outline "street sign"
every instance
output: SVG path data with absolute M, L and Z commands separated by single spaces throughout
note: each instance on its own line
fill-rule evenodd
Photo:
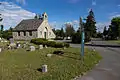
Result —
M 83 58 L 84 54 L 84 38 L 85 40 L 84 28 L 82 20 L 82 18 L 80 18 L 80 20 L 81 32 L 82 36 L 81 37 L 81 55 Z

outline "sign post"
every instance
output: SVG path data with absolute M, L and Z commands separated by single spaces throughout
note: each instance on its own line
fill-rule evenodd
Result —
M 84 28 L 82 20 L 82 18 L 80 18 L 80 22 L 81 30 L 81 55 L 83 58 L 84 54 L 84 41 L 85 37 Z

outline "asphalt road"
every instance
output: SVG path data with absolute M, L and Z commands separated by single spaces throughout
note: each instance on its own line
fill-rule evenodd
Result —
M 88 45 L 86 47 L 90 48 L 94 47 L 96 51 L 98 51 L 103 58 L 101 61 L 92 71 L 88 72 L 89 73 L 81 78 L 75 79 L 78 80 L 120 80 L 120 45 L 114 43 L 110 43 L 105 41 L 93 41 L 94 45 L 93 43 L 94 46 Z M 71 44 L 72 47 L 80 47 L 80 44 Z

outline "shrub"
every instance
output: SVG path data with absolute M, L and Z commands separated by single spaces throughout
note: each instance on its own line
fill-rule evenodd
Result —
M 64 47 L 64 43 L 58 42 L 55 44 L 55 48 L 63 48 Z
M 56 42 L 52 41 L 47 41 L 46 44 L 48 47 L 55 47 Z
M 79 32 L 77 32 L 73 34 L 72 37 L 72 43 L 81 43 L 81 33 Z
M 45 45 L 47 40 L 47 39 L 38 38 L 36 39 L 32 39 L 31 42 L 32 43 L 39 45 L 41 44 Z
M 43 46 L 47 45 L 49 47 L 61 48 L 66 47 L 68 48 L 70 45 L 67 43 L 57 42 L 53 41 L 49 41 L 45 39 L 39 39 L 41 38 L 37 39 L 33 39 L 32 38 L 31 43 L 37 44 L 35 45 L 39 45 L 42 44 Z
M 69 46 L 70 48 L 70 44 L 68 43 L 64 43 L 64 47 L 68 48 Z
M 63 40 L 65 38 L 56 38 L 53 40 Z

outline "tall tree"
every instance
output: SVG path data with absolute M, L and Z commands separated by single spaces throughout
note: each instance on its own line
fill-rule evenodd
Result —
M 85 31 L 85 35 L 87 40 L 90 40 L 91 37 L 96 37 L 96 32 L 97 34 L 96 29 L 95 23 L 96 25 L 96 23 L 93 11 L 91 10 L 93 9 L 91 9 L 88 16 L 87 17 L 84 29 Z
M 66 31 L 65 33 L 66 37 L 72 37 L 72 35 L 73 35 L 75 31 L 72 24 L 68 23 L 64 26 L 66 26 L 65 32 Z
M 56 31 L 55 29 L 56 38 L 60 37 L 60 34 L 61 30 L 57 29 Z
M 13 28 L 11 27 L 7 30 L 3 31 L 3 38 L 8 39 L 12 37 Z
M 64 32 L 63 28 L 61 28 L 60 33 L 60 37 L 64 38 Z
M 108 33 L 106 26 L 104 28 L 103 34 L 105 37 Z
M 117 18 L 113 18 L 111 21 L 111 28 L 113 33 L 115 37 L 115 38 L 120 37 L 120 17 L 115 17 Z
M 54 27 L 52 30 L 55 34 L 55 30 L 56 31 Z

